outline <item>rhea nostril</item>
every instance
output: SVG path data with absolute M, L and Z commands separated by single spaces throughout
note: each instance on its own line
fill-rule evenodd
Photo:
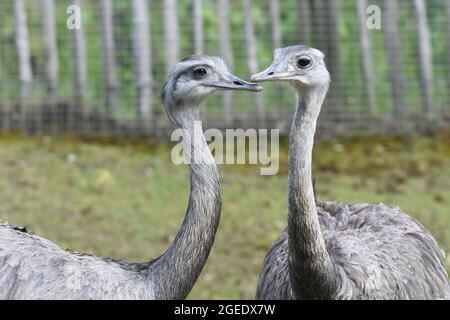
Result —
M 233 84 L 238 86 L 242 86 L 244 84 L 242 82 L 238 81 L 233 81 Z
M 273 72 L 269 72 L 268 75 L 273 75 L 275 73 Z

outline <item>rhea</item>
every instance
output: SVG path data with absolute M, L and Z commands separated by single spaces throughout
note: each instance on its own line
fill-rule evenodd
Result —
M 276 241 L 266 256 L 257 287 L 256 298 L 261 299 L 450 299 L 450 283 L 444 265 L 443 254 L 434 238 L 420 223 L 397 208 L 381 204 L 357 204 L 330 202 L 320 202 L 315 199 L 311 175 L 312 153 L 317 120 L 330 83 L 330 77 L 324 61 L 324 54 L 316 49 L 300 45 L 275 50 L 272 66 L 251 77 L 252 81 L 279 81 L 290 84 L 297 96 L 297 106 L 291 129 L 289 147 L 288 192 L 288 217 L 287 228 Z
M 200 121 L 199 112 L 199 104 L 216 90 L 238 90 L 261 91 L 260 85 L 246 82 L 230 74 L 226 66 L 220 58 L 205 56 L 192 56 L 177 64 L 172 70 L 162 91 L 162 102 L 173 126 L 181 129 L 185 133 L 182 137 L 185 154 L 190 157 L 190 195 L 185 217 L 180 229 L 168 249 L 159 258 L 143 263 L 136 263 L 82 254 L 62 249 L 50 241 L 5 224 L 0 225 L 0 298 L 5 299 L 183 299 L 188 295 L 200 274 L 205 264 L 213 244 L 221 213 L 221 203 L 219 174 L 203 134 L 192 134 L 196 121 Z

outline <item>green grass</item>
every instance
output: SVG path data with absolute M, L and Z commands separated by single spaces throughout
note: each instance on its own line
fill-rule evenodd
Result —
M 0 218 L 16 225 L 26 225 L 31 232 L 47 238 L 61 246 L 84 252 L 139 261 L 155 257 L 163 252 L 173 238 L 181 223 L 188 198 L 189 187 L 187 166 L 175 166 L 170 161 L 170 146 L 146 142 L 116 143 L 84 142 L 74 139 L 30 138 L 15 136 L 0 136 Z M 444 134 L 433 137 L 409 139 L 404 138 L 364 137 L 318 143 L 314 155 L 315 173 L 319 198 L 323 200 L 344 200 L 352 202 L 382 202 L 398 206 L 421 221 L 434 235 L 445 252 L 450 253 L 450 135 Z M 223 202 L 222 219 L 211 255 L 205 268 L 189 298 L 220 298 L 227 299 L 252 298 L 264 256 L 271 244 L 285 226 L 287 207 L 287 157 L 286 142 L 282 142 L 280 174 L 268 177 L 260 176 L 257 166 L 220 166 L 223 189 Z

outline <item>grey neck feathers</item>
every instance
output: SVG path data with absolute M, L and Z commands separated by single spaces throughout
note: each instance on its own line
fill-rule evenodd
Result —
M 329 85 L 326 85 L 309 90 L 298 91 L 298 103 L 290 135 L 289 154 L 288 226 L 289 244 L 289 263 L 290 277 L 294 298 L 321 298 L 329 296 L 336 289 L 333 280 L 333 265 L 326 248 L 319 224 L 313 188 L 311 171 L 313 146 L 317 119 Z
M 184 152 L 191 155 L 190 174 L 190 183 L 191 191 L 185 217 L 181 227 L 174 240 L 166 252 L 150 266 L 149 275 L 157 299 L 183 299 L 188 295 L 199 276 L 205 264 L 213 244 L 220 218 L 221 206 L 220 185 L 218 171 L 200 126 L 200 131 L 194 129 L 195 122 L 199 126 L 199 110 L 198 106 L 182 106 L 166 100 L 165 105 L 167 113 L 175 128 L 185 130 L 182 136 Z

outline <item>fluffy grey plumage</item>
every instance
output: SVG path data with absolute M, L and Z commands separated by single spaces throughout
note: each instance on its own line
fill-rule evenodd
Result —
M 381 204 L 374 205 L 327 202 L 323 203 L 316 202 L 311 179 L 312 152 L 317 119 L 329 85 L 330 78 L 324 62 L 324 56 L 319 50 L 303 46 L 293 46 L 276 50 L 273 63 L 268 69 L 251 77 L 256 81 L 287 81 L 297 93 L 298 104 L 291 131 L 289 153 L 289 181 L 288 226 L 267 254 L 258 284 L 256 298 L 261 299 L 450 299 L 450 283 L 444 265 L 444 256 L 431 234 L 418 222 L 398 209 Z
M 319 222 L 327 250 L 334 265 L 334 291 L 325 296 L 319 292 L 306 296 L 302 295 L 302 283 L 299 284 L 299 292 L 293 292 L 290 278 L 288 262 L 288 234 L 286 230 L 282 233 L 266 256 L 257 289 L 257 299 L 282 299 L 307 298 L 342 299 L 450 299 L 448 278 L 443 263 L 443 256 L 436 242 L 427 230 L 419 223 L 398 209 L 381 204 L 372 205 L 362 204 L 355 205 L 344 203 L 327 202 L 317 204 Z
M 180 229 L 171 245 L 164 254 L 155 260 L 144 263 L 134 263 L 125 261 L 80 254 L 69 250 L 64 250 L 47 240 L 5 224 L 0 224 L 0 299 L 183 299 L 188 295 L 202 270 L 213 244 L 220 217 L 221 205 L 219 175 L 213 158 L 208 148 L 203 134 L 193 135 L 194 122 L 200 120 L 198 106 L 208 95 L 219 89 L 233 89 L 257 91 L 261 89 L 258 85 L 245 82 L 230 74 L 221 59 L 207 56 L 196 56 L 182 61 L 175 66 L 167 81 L 162 94 L 163 102 L 169 117 L 176 128 L 184 129 L 182 138 L 185 151 L 191 154 L 196 162 L 190 165 L 190 176 L 191 192 L 185 218 Z
M 117 261 L 99 257 L 79 254 L 68 250 L 64 250 L 47 240 L 31 234 L 17 230 L 10 226 L 2 224 L 0 228 L 0 299 L 144 299 L 156 299 L 155 292 L 152 282 L 146 276 L 150 263 L 135 264 L 124 261 Z

